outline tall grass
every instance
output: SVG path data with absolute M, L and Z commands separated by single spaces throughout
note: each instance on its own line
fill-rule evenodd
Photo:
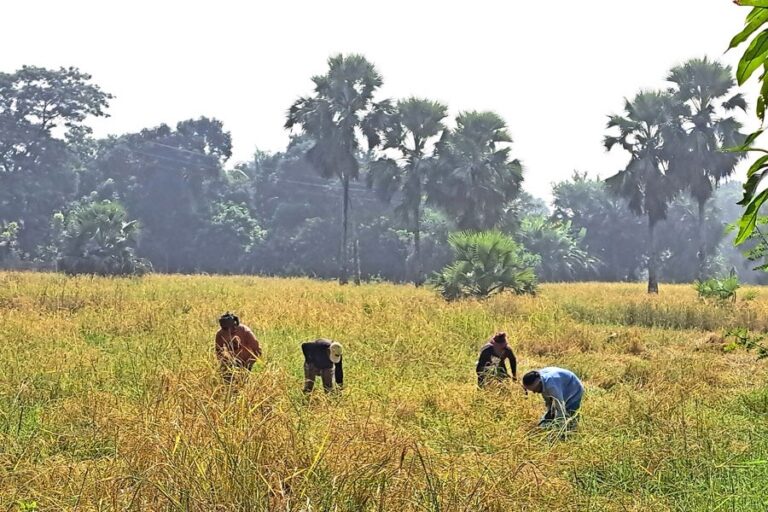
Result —
M 70 278 L 49 274 L 3 273 L 0 280 L 0 503 L 8 511 L 36 501 L 38 510 L 296 511 L 421 510 L 765 510 L 768 499 L 768 407 L 765 366 L 751 353 L 700 346 L 706 331 L 720 332 L 741 318 L 754 319 L 744 327 L 760 331 L 767 303 L 763 296 L 729 311 L 698 303 L 693 288 L 665 286 L 660 297 L 647 300 L 640 285 L 548 285 L 538 297 L 501 296 L 485 302 L 446 303 L 430 290 L 382 284 L 347 288 L 319 281 L 230 277 L 150 276 L 139 280 Z M 550 363 L 572 368 L 582 376 L 588 388 L 579 433 L 563 441 L 534 429 L 542 408 L 540 397 L 524 397 L 517 387 L 477 391 L 473 370 L 478 348 L 491 333 L 507 330 L 523 371 Z M 266 355 L 254 372 L 227 388 L 218 376 L 211 346 L 218 314 L 233 309 L 261 340 Z M 346 388 L 341 395 L 303 397 L 300 342 L 322 335 L 344 342 Z M 645 308 L 642 316 L 627 316 L 632 308 Z M 755 314 L 739 318 L 739 307 Z

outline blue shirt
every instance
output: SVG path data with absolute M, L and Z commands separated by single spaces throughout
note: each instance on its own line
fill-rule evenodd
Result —
M 543 387 L 542 394 L 548 409 L 554 416 L 554 418 L 560 418 L 568 416 L 579 409 L 584 390 L 582 383 L 574 373 L 566 369 L 555 367 L 548 367 L 539 370 Z

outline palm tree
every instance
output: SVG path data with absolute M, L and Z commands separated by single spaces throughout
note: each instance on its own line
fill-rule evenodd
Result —
M 456 120 L 456 129 L 445 132 L 437 146 L 437 167 L 440 171 L 433 174 L 428 184 L 430 202 L 441 208 L 449 215 L 456 218 L 459 229 L 470 230 L 484 230 L 493 228 L 499 223 L 510 201 L 519 194 L 523 177 L 523 167 L 518 159 L 511 160 L 509 145 L 512 141 L 503 118 L 492 112 L 473 112 L 460 113 Z
M 63 249 L 59 264 L 60 268 L 69 273 L 90 273 L 102 275 L 115 275 L 140 274 L 148 271 L 150 267 L 146 261 L 136 257 L 135 250 L 140 229 L 137 220 L 129 220 L 125 210 L 119 202 L 104 201 L 80 206 L 70 213 L 63 239 Z
M 374 186 L 381 198 L 389 203 L 396 193 L 399 197 L 399 203 L 395 211 L 406 223 L 411 224 L 414 243 L 415 269 L 415 285 L 421 285 L 424 280 L 420 246 L 422 209 L 425 185 L 428 169 L 433 167 L 434 144 L 445 129 L 443 121 L 447 114 L 447 107 L 437 102 L 412 97 L 406 100 L 399 101 L 385 128 L 383 150 L 391 149 L 397 152 L 397 159 L 383 156 L 373 161 L 369 167 L 369 186 Z
M 655 245 L 654 230 L 657 223 L 665 218 L 669 203 L 677 192 L 674 181 L 669 176 L 670 149 L 668 140 L 674 137 L 669 120 L 669 114 L 672 110 L 672 98 L 668 93 L 656 91 L 642 91 L 631 101 L 627 100 L 624 109 L 624 116 L 612 115 L 607 125 L 608 129 L 618 128 L 619 136 L 607 135 L 604 140 L 605 148 L 610 151 L 617 143 L 630 154 L 630 160 L 625 169 L 606 180 L 607 185 L 615 193 L 627 199 L 630 210 L 637 215 L 645 215 L 648 219 L 649 244 L 648 271 L 648 293 L 658 293 L 657 266 L 657 253 Z
M 313 77 L 315 95 L 301 98 L 290 107 L 285 126 L 288 130 L 298 126 L 314 141 L 306 156 L 309 161 L 324 178 L 338 178 L 342 185 L 342 235 L 340 255 L 340 284 L 346 284 L 348 280 L 348 243 L 350 196 L 350 180 L 358 180 L 360 167 L 358 156 L 362 150 L 359 133 L 367 139 L 368 150 L 380 145 L 380 130 L 384 119 L 391 108 L 388 102 L 375 103 L 372 96 L 382 84 L 382 79 L 375 66 L 360 55 L 343 55 L 339 54 L 328 59 L 329 70 L 326 74 Z
M 673 91 L 674 99 L 680 103 L 679 119 L 681 140 L 677 149 L 679 153 L 671 169 L 685 184 L 698 205 L 698 278 L 703 279 L 706 266 L 706 244 L 703 234 L 705 207 L 719 183 L 733 173 L 744 153 L 722 152 L 724 148 L 734 147 L 743 143 L 745 135 L 740 132 L 741 124 L 733 117 L 725 114 L 739 108 L 746 111 L 746 102 L 740 93 L 730 95 L 735 83 L 731 68 L 715 61 L 704 59 L 693 59 L 671 70 L 667 79 L 676 86 Z
M 528 253 L 510 237 L 498 231 L 472 232 L 467 231 L 450 234 L 448 241 L 454 253 L 454 261 L 432 277 L 432 282 L 446 299 L 451 300 L 469 297 L 484 298 L 509 290 L 517 294 L 535 294 L 537 284 L 534 269 L 538 262 L 538 258 Z

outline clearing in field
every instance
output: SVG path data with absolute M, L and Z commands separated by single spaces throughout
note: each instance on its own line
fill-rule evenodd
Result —
M 0 273 L 0 500 L 4 510 L 339 510 L 492 510 L 713 510 L 764 511 L 768 505 L 768 391 L 764 364 L 758 358 L 761 334 L 768 326 L 768 295 L 755 288 L 755 299 L 722 306 L 701 303 L 690 286 L 665 286 L 660 297 L 647 296 L 641 285 L 600 284 L 544 285 L 538 297 L 499 296 L 484 302 L 446 303 L 431 290 L 383 284 L 348 287 L 302 279 L 159 276 L 131 279 L 68 278 L 60 275 Z M 505 330 L 518 358 L 520 376 L 529 369 L 553 364 L 574 370 L 587 386 L 579 432 L 563 442 L 534 428 L 543 407 L 540 396 L 524 397 L 519 385 L 479 391 L 473 370 L 478 348 L 497 330 Z M 264 359 L 232 388 L 223 386 L 212 350 L 218 315 L 232 309 L 254 330 L 264 350 Z M 344 343 L 345 391 L 329 398 L 317 389 L 308 403 L 303 395 L 301 342 L 323 336 Z M 739 327 L 739 336 L 722 336 Z

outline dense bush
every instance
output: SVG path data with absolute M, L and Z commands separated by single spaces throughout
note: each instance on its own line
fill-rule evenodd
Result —
M 62 251 L 58 263 L 61 270 L 73 274 L 87 273 L 102 275 L 139 275 L 147 272 L 152 269 L 148 262 L 136 256 L 135 249 L 139 232 L 139 226 L 136 220 L 129 221 L 124 208 L 119 203 L 108 201 L 80 205 L 68 214 L 62 240 Z
M 449 238 L 449 242 L 454 252 L 454 261 L 432 277 L 432 282 L 446 299 L 451 300 L 469 297 L 484 298 L 507 290 L 519 294 L 534 293 L 536 289 L 536 278 L 534 270 L 539 258 L 528 253 L 510 237 L 497 231 L 486 232 L 461 232 L 452 234 Z

